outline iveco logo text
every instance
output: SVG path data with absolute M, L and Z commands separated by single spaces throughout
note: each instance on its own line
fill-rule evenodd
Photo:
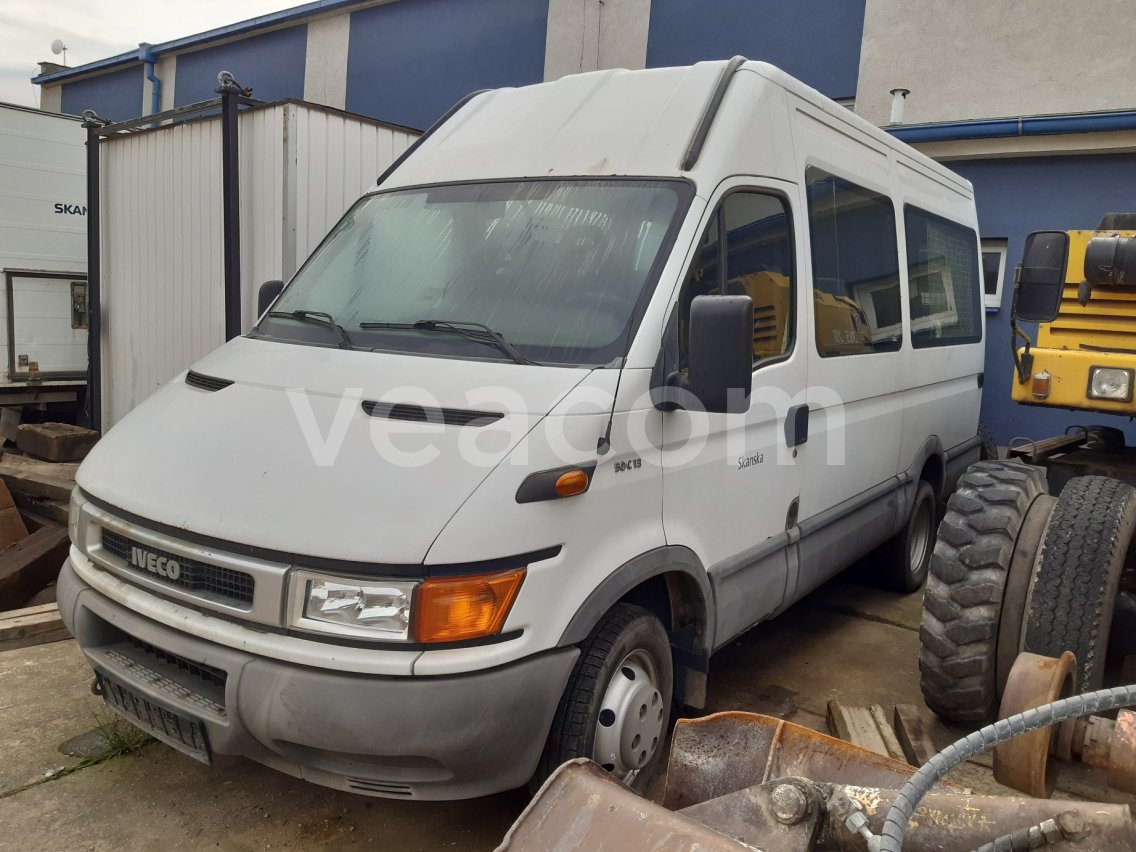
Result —
M 58 214 L 86 216 L 87 212 L 87 207 L 82 205 L 62 203 L 54 203 L 54 212 Z
M 181 571 L 179 563 L 172 559 L 166 558 L 137 547 L 132 547 L 130 561 L 132 565 L 171 580 L 176 580 L 180 577 Z

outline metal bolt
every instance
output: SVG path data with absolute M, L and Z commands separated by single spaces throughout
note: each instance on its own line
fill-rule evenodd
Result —
M 798 787 L 788 784 L 781 784 L 774 788 L 771 794 L 772 811 L 779 822 L 785 825 L 794 825 L 802 821 L 808 813 L 808 801 L 804 793 Z
M 1084 817 L 1076 810 L 1070 810 L 1057 815 L 1055 819 L 1063 839 L 1075 841 L 1085 837 L 1089 832 L 1088 826 Z

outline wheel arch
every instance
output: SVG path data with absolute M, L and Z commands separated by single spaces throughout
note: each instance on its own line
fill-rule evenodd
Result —
M 942 501 L 947 496 L 945 492 L 946 478 L 946 456 L 940 437 L 933 435 L 926 439 L 915 454 L 911 463 L 907 469 L 912 481 L 917 482 L 922 480 L 930 483 L 934 491 L 936 501 Z M 912 498 L 914 498 L 914 489 L 912 489 Z
M 657 548 L 627 561 L 604 579 L 586 598 L 562 633 L 558 646 L 564 647 L 581 643 L 612 607 L 621 602 L 635 603 L 654 613 L 662 621 L 670 639 L 676 674 L 676 688 L 686 703 L 697 706 L 704 700 L 704 681 L 708 666 L 715 621 L 713 594 L 705 568 L 695 553 L 686 547 L 673 545 Z

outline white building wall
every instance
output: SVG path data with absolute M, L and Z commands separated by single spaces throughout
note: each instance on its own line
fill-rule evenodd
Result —
M 305 63 L 304 99 L 310 102 L 322 104 L 344 110 L 346 102 L 347 70 L 350 30 L 350 12 L 312 20 L 307 26 L 307 39 Z
M 612 68 L 639 69 L 645 68 L 651 0 L 548 0 L 544 80 L 549 81 L 571 74 Z
M 1131 51 L 1123 46 L 1136 44 L 1136 5 L 1130 0 L 1101 0 L 1080 4 L 1057 0 L 946 0 L 867 0 L 855 111 L 880 126 L 888 122 L 892 88 L 909 88 L 904 124 L 1029 115 L 1085 112 L 1133 108 L 1132 82 L 1134 66 Z
M 224 342 L 223 224 L 220 117 L 214 117 L 115 137 L 103 142 L 101 168 L 104 425 L 107 429 L 161 385 Z M 378 174 L 412 142 L 415 134 L 349 115 L 299 103 L 282 103 L 240 114 L 240 191 L 243 330 L 248 330 L 256 320 L 257 291 L 264 281 L 289 277 L 345 211 L 375 180 Z

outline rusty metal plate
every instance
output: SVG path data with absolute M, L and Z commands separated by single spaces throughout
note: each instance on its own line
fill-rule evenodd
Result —
M 681 719 L 676 722 L 668 765 L 663 803 L 666 808 L 677 810 L 775 779 L 792 776 L 806 777 L 815 781 L 899 788 L 911 777 L 915 769 L 904 762 L 874 753 L 808 728 L 756 713 L 729 711 L 694 719 Z
M 1076 664 L 1075 656 L 1067 651 L 1058 659 L 1025 652 L 1020 654 L 1011 669 L 1004 692 L 999 715 L 1003 719 L 1073 694 Z M 996 746 L 993 751 L 993 765 L 995 780 L 1036 798 L 1050 798 L 1055 787 L 1058 764 L 1049 757 L 1056 733 L 1054 725 L 1023 734 Z
M 586 850 L 598 852 L 629 850 L 658 850 L 662 852 L 744 852 L 752 849 L 697 822 L 685 818 L 638 796 L 591 761 L 581 758 L 561 765 L 549 778 L 508 832 L 498 849 L 516 852 L 548 852 Z

